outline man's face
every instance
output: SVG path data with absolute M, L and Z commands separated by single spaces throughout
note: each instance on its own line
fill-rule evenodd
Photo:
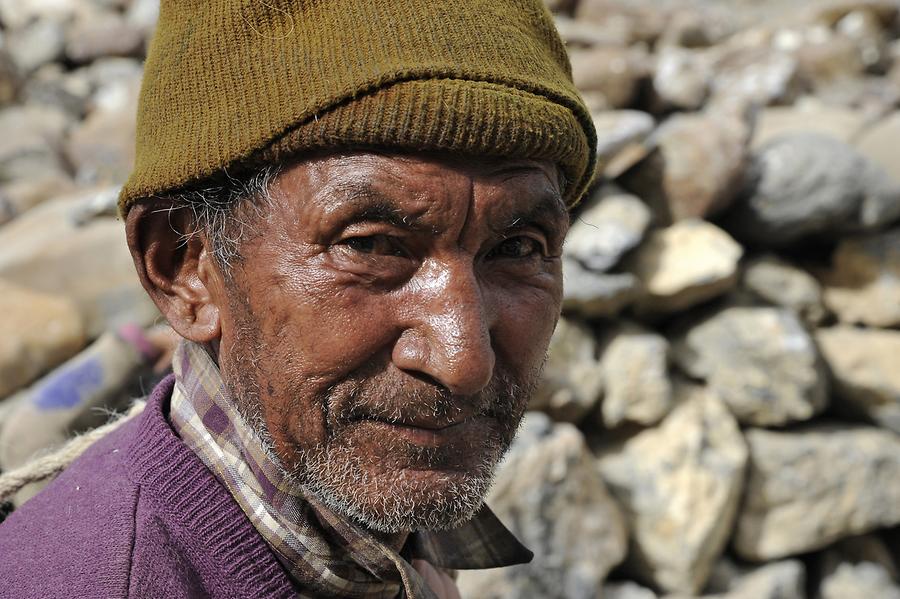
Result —
M 511 442 L 537 378 L 561 305 L 560 254 L 568 223 L 554 166 L 536 161 L 469 161 L 357 153 L 307 160 L 285 171 L 274 183 L 272 209 L 256 226 L 258 233 L 241 247 L 243 259 L 233 269 L 221 315 L 220 363 L 224 378 L 252 426 L 269 441 L 284 470 L 333 509 L 381 532 L 452 527 L 474 514 L 487 490 L 493 468 Z

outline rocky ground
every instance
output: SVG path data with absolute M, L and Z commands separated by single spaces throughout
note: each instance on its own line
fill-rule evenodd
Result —
M 537 555 L 532 565 L 460 576 L 464 597 L 644 599 L 702 597 L 735 599 L 900 598 L 900 0 L 750 2 L 735 0 L 548 0 L 570 52 L 574 76 L 594 115 L 602 158 L 596 188 L 578 210 L 565 251 L 566 298 L 542 385 L 518 440 L 501 471 L 489 502 Z M 0 424 L 47 379 L 47 373 L 97 346 L 104 334 L 128 322 L 150 327 L 158 317 L 135 279 L 114 208 L 116 193 L 132 164 L 135 105 L 146 42 L 156 20 L 157 0 L 0 0 L 0 399 Z

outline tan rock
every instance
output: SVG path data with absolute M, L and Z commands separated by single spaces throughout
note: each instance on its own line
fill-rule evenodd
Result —
M 576 320 L 561 318 L 551 340 L 548 352 L 548 359 L 543 371 L 541 381 L 529 405 L 530 409 L 544 411 L 557 420 L 576 422 L 580 420 L 596 405 L 602 393 L 602 374 L 597 355 L 597 345 L 593 334 L 588 326 Z
M 825 287 L 824 297 L 827 307 L 836 313 L 841 322 L 879 327 L 900 326 L 900 227 L 879 234 L 844 240 L 838 246 L 832 258 L 833 268 L 821 278 Z
M 22 286 L 41 292 L 69 297 L 75 302 L 84 319 L 86 334 L 89 338 L 96 338 L 107 329 L 129 321 L 148 325 L 158 317 L 158 312 L 141 286 L 125 241 L 125 232 L 121 222 L 111 217 L 96 218 L 80 225 L 77 216 L 95 199 L 96 191 L 57 199 L 41 204 L 7 224 L 0 231 L 0 277 Z
M 530 564 L 490 570 L 461 571 L 458 582 L 462 596 L 488 599 L 514 597 L 526 599 L 593 599 L 598 596 L 607 572 L 626 556 L 627 535 L 620 510 L 608 493 L 580 432 L 573 426 L 565 424 L 554 425 L 542 414 L 531 413 L 527 416 L 523 429 L 500 468 L 487 502 L 495 513 L 536 556 Z
M 638 83 L 646 72 L 645 57 L 643 53 L 627 47 L 602 46 L 586 50 L 571 50 L 570 55 L 574 82 L 579 89 L 589 92 L 601 92 L 606 99 L 610 108 L 625 108 L 631 103 L 637 91 Z
M 668 343 L 664 337 L 638 327 L 619 327 L 608 337 L 601 352 L 601 366 L 604 378 L 605 394 L 600 408 L 604 425 L 612 429 L 626 421 L 650 426 L 660 421 L 671 409 L 673 400 L 672 389 L 668 371 Z
M 657 129 L 648 142 L 656 150 L 620 178 L 622 185 L 649 203 L 659 223 L 664 224 L 690 218 L 702 218 L 718 213 L 728 207 L 742 188 L 743 174 L 748 157 L 749 127 L 742 119 L 724 112 L 673 116 Z
M 868 128 L 855 144 L 859 151 L 871 161 L 880 166 L 897 181 L 900 182 L 900 154 L 897 150 L 897 139 L 900 139 L 900 110 L 895 112 Z
M 745 495 L 733 542 L 739 556 L 752 561 L 770 560 L 820 549 L 841 538 L 900 523 L 900 437 L 895 433 L 871 427 L 836 425 L 817 425 L 790 432 L 750 429 L 744 433 L 750 448 L 750 465 Z
M 710 223 L 697 220 L 684 220 L 664 229 L 654 231 L 637 250 L 633 258 L 628 262 L 630 271 L 636 275 L 644 287 L 645 295 L 638 305 L 645 311 L 667 313 L 679 312 L 692 306 L 711 299 L 733 288 L 737 279 L 737 265 L 743 253 L 742 248 L 727 233 Z
M 84 327 L 77 307 L 66 298 L 31 291 L 0 280 L 0 398 L 29 383 L 42 373 L 59 364 L 79 351 L 85 343 Z
M 839 106 L 827 105 L 814 98 L 804 98 L 792 106 L 775 106 L 766 108 L 759 115 L 752 143 L 753 148 L 760 148 L 770 141 L 784 134 L 799 132 L 816 132 L 849 143 L 854 141 L 866 127 L 869 118 L 864 113 Z
M 819 324 L 826 316 L 821 285 L 811 274 L 769 253 L 750 260 L 745 267 L 742 280 L 744 288 L 766 302 L 792 310 L 808 325 Z
M 669 592 L 696 593 L 704 586 L 713 564 L 721 553 L 728 538 L 741 494 L 747 457 L 747 450 L 736 422 L 722 403 L 711 392 L 681 382 L 675 388 L 676 406 L 658 427 L 642 431 L 625 442 L 602 450 L 599 456 L 600 470 L 613 494 L 624 508 L 631 533 L 631 548 L 626 566 L 637 578 Z
M 690 376 L 706 380 L 741 423 L 762 426 L 784 425 L 791 422 L 808 420 L 825 408 L 828 400 L 826 371 L 811 337 L 794 313 L 784 309 L 763 307 L 726 307 L 710 314 L 694 324 L 674 341 L 673 355 L 677 364 Z
M 888 330 L 862 329 L 845 326 L 819 330 L 816 334 L 818 344 L 835 380 L 838 406 L 854 415 L 863 415 L 880 425 L 900 433 L 900 370 L 897 365 L 900 354 L 900 331 Z

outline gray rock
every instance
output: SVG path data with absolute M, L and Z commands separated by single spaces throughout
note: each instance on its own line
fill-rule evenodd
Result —
M 77 19 L 67 30 L 65 49 L 66 56 L 74 63 L 86 63 L 102 57 L 113 56 L 139 56 L 143 53 L 145 44 L 144 31 L 118 14 L 105 11 L 88 19 Z
M 564 294 L 562 312 L 590 319 L 614 316 L 637 299 L 640 294 L 640 286 L 636 277 L 629 273 L 599 273 L 587 270 L 576 260 L 563 259 Z
M 6 48 L 0 47 L 0 108 L 12 103 L 16 98 L 22 85 L 22 77 L 18 69 Z
M 675 340 L 673 350 L 674 361 L 690 376 L 706 380 L 742 424 L 775 426 L 809 419 L 823 410 L 827 403 L 827 376 L 813 340 L 794 313 L 780 308 L 754 307 L 726 307 L 715 312 L 695 323 Z
M 821 573 L 820 599 L 836 599 L 840 597 L 873 597 L 888 599 L 900 599 L 900 575 L 894 553 L 876 534 L 868 534 L 845 539 L 827 549 L 819 557 L 817 565 Z
M 89 81 L 78 72 L 70 73 L 65 71 L 62 65 L 55 63 L 51 63 L 39 68 L 28 80 L 22 89 L 22 98 L 28 104 L 46 105 L 61 111 L 69 115 L 74 119 L 82 119 L 90 97 L 93 90 Z
M 617 264 L 625 253 L 637 246 L 641 241 L 652 217 L 649 208 L 638 198 L 629 194 L 618 192 L 614 190 L 599 190 L 590 198 L 570 229 L 564 247 L 564 254 L 567 258 L 577 260 L 588 270 L 596 272 L 605 272 Z
M 749 242 L 769 247 L 775 247 L 791 243 L 810 235 L 877 228 L 900 216 L 900 187 L 892 184 L 885 173 L 851 147 L 834 138 L 814 133 L 798 133 L 781 136 L 758 150 L 751 163 L 749 180 L 753 182 L 746 197 L 737 202 L 726 221 L 726 228 Z
M 714 563 L 721 553 L 728 538 L 741 494 L 747 457 L 747 450 L 736 422 L 722 403 L 709 391 L 683 383 L 675 386 L 676 406 L 658 427 L 645 430 L 618 445 L 601 450 L 598 457 L 601 472 L 613 494 L 624 508 L 631 533 L 631 546 L 626 566 L 636 578 L 669 592 L 695 593 L 703 587 Z
M 733 540 L 734 548 L 741 557 L 754 561 L 770 560 L 820 549 L 841 538 L 900 523 L 900 437 L 892 432 L 869 427 L 837 425 L 817 425 L 790 432 L 751 429 L 745 432 L 751 455 L 745 495 Z
M 836 394 L 836 406 L 853 415 L 863 415 L 878 424 L 900 433 L 900 371 L 897 360 L 900 355 L 900 331 L 854 328 L 845 325 L 832 328 L 819 330 L 816 334 L 816 339 L 835 382 Z
M 46 107 L 28 106 L 14 106 L 0 110 L 0 180 L 7 181 L 19 179 L 46 177 L 50 170 L 61 174 L 64 170 L 59 151 L 63 136 L 70 124 L 69 117 L 60 111 Z
M 49 20 L 64 21 L 76 15 L 82 15 L 86 16 L 92 13 L 92 6 L 82 0 L 0 0 L 0 18 L 7 29 L 20 29 L 35 21 L 42 20 Z
M 60 59 L 63 54 L 65 38 L 65 31 L 62 23 L 54 20 L 45 19 L 35 21 L 20 29 L 12 31 L 6 41 L 8 50 L 19 70 L 24 74 L 29 74 L 42 65 Z
M 844 599 L 852 597 L 886 599 L 900 599 L 900 587 L 881 565 L 869 562 L 862 562 L 857 564 L 843 563 L 839 564 L 823 579 L 820 589 L 820 599 Z
M 100 184 L 123 184 L 131 172 L 134 159 L 135 115 L 139 90 L 139 79 L 135 78 L 101 87 L 94 97 L 95 108 L 80 125 L 73 130 L 65 145 L 65 154 L 76 170 L 76 179 L 83 183 Z
M 639 145 L 648 137 L 655 127 L 655 121 L 651 115 L 637 110 L 606 110 L 591 114 L 597 134 L 598 166 L 601 173 L 607 174 L 612 178 L 616 177 L 628 167 L 623 164 L 622 158 L 631 153 L 624 151 Z
M 653 87 L 659 99 L 664 105 L 683 110 L 696 110 L 702 107 L 706 99 L 714 73 L 708 55 L 704 52 L 676 47 L 663 47 L 657 55 L 655 73 L 653 79 Z
M 39 293 L 0 280 L 0 399 L 29 383 L 42 373 L 59 364 L 79 351 L 85 343 L 85 334 L 82 319 L 76 306 L 66 298 Z
M 787 103 L 796 96 L 801 86 L 801 77 L 797 60 L 790 54 L 760 45 L 739 45 L 723 46 L 717 51 L 713 63 L 713 67 L 716 73 L 710 87 L 711 103 L 715 103 L 724 98 L 734 98 L 758 106 L 763 106 L 779 103 Z
M 748 153 L 750 130 L 745 121 L 724 111 L 700 114 L 676 115 L 668 120 L 655 131 L 648 142 L 655 150 L 621 177 L 621 184 L 649 203 L 659 223 L 665 224 L 689 218 L 701 218 L 716 214 L 727 208 L 741 190 Z
M 645 291 L 638 305 L 642 311 L 654 313 L 675 313 L 714 298 L 732 289 L 737 281 L 737 265 L 743 253 L 742 248 L 727 233 L 710 223 L 697 220 L 684 220 L 664 229 L 653 231 L 627 262 L 629 271 L 637 276 Z
M 754 295 L 771 304 L 793 310 L 807 325 L 816 325 L 824 319 L 826 312 L 823 302 L 823 294 L 821 286 L 813 276 L 805 271 L 782 260 L 776 256 L 771 254 L 753 258 L 746 265 L 743 276 L 743 286 Z
M 841 322 L 879 327 L 892 327 L 900 325 L 900 227 L 871 236 L 843 240 L 838 246 L 832 258 L 832 269 L 821 278 L 825 288 L 824 297 L 826 306 L 836 314 Z
M 531 413 L 526 418 L 522 433 L 501 466 L 487 502 L 518 538 L 536 554 L 531 564 L 498 569 L 460 572 L 458 583 L 462 596 L 488 598 L 557 599 L 592 599 L 598 596 L 607 572 L 625 557 L 627 534 L 620 511 L 608 493 L 579 431 L 568 424 L 552 425 L 545 415 Z
M 597 346 L 593 333 L 587 325 L 574 320 L 561 318 L 551 340 L 548 352 L 548 359 L 543 371 L 541 381 L 529 405 L 530 409 L 544 411 L 557 420 L 576 422 L 580 420 L 596 405 L 602 393 L 602 373 L 597 356 Z
M 95 191 L 45 202 L 0 228 L 0 278 L 41 292 L 69 297 L 75 302 L 84 319 L 87 338 L 96 338 L 105 330 L 127 322 L 149 325 L 158 317 L 158 312 L 141 286 L 125 241 L 125 233 L 121 221 L 107 217 L 95 219 L 80 225 L 74 217 L 94 200 Z
M 660 421 L 671 409 L 673 400 L 672 387 L 668 372 L 668 343 L 665 338 L 650 331 L 634 327 L 618 327 L 608 338 L 601 352 L 601 366 L 604 378 L 605 395 L 601 405 L 602 420 L 606 427 L 613 428 L 627 421 L 650 426 Z

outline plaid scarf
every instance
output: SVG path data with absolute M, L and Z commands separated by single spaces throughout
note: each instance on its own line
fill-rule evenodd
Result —
M 177 349 L 173 361 L 176 383 L 171 402 L 171 422 L 177 433 L 228 489 L 256 529 L 272 548 L 296 585 L 300 596 L 377 599 L 402 597 L 431 599 L 435 596 L 409 562 L 413 559 L 422 559 L 441 569 L 477 569 L 505 566 L 530 561 L 531 555 L 485 506 L 467 523 L 454 531 L 418 532 L 410 534 L 402 551 L 403 557 L 356 524 L 329 511 L 314 497 L 287 481 L 254 432 L 244 421 L 236 409 L 214 360 L 201 345 L 183 340 Z

